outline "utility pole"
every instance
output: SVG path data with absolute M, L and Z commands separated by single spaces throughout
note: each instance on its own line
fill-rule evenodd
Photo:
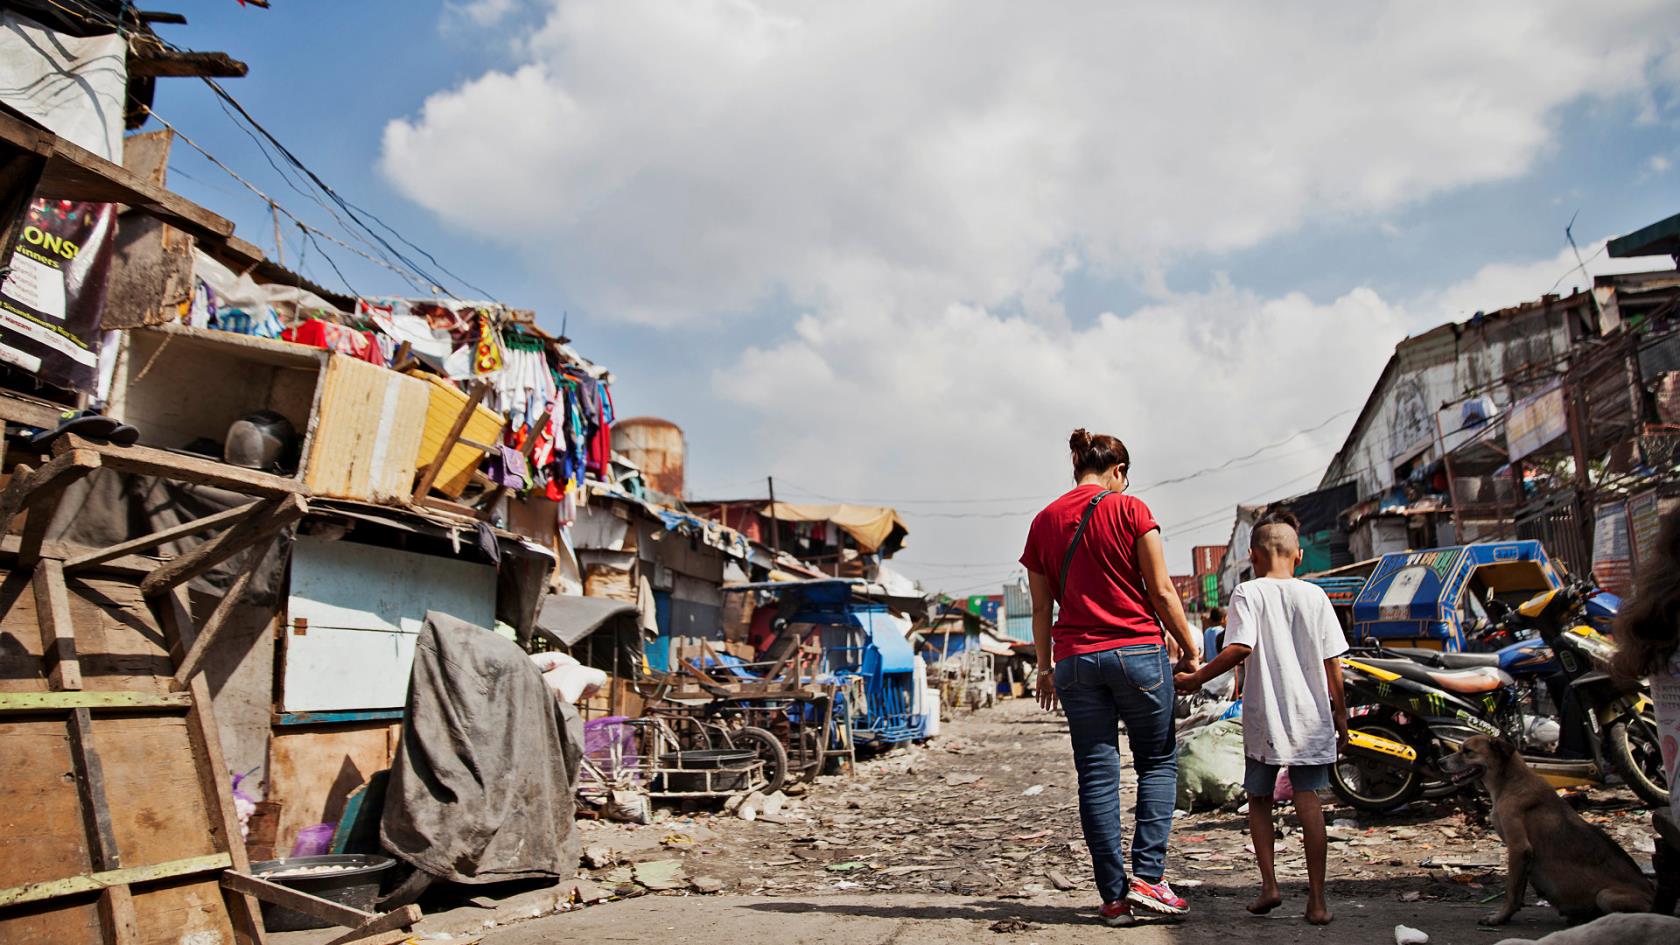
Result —
M 273 221 L 276 252 L 276 263 L 283 267 L 285 262 L 280 215 L 277 204 L 271 200 L 269 204 Z
M 773 552 L 779 556 L 780 551 L 779 540 L 779 521 L 776 511 L 776 503 L 773 476 L 767 476 L 767 482 L 769 501 L 769 514 L 771 521 L 771 541 Z

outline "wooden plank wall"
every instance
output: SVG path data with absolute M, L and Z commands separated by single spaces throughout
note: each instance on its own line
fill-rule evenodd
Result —
M 275 827 L 272 850 L 277 857 L 289 854 L 300 830 L 324 822 L 336 822 L 343 812 L 347 797 L 378 771 L 390 767 L 400 740 L 401 723 L 378 721 L 302 727 L 292 730 L 277 726 L 270 740 L 268 798 L 278 801 L 278 823 Z
M 174 683 L 169 636 L 140 596 L 133 578 L 94 570 L 67 578 L 52 557 L 30 575 L 11 572 L 16 561 L 0 558 L 0 942 L 247 945 L 264 940 L 253 904 L 245 897 L 224 892 L 218 883 L 222 869 L 246 867 L 206 685 L 200 676 L 186 692 Z M 56 604 L 60 640 L 53 659 L 44 658 L 38 607 Z M 62 582 L 37 593 L 32 583 Z

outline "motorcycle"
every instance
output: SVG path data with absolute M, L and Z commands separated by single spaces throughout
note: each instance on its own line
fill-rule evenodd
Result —
M 1394 650 L 1373 649 L 1350 655 L 1341 661 L 1350 710 L 1350 750 L 1332 771 L 1332 788 L 1342 800 L 1362 810 L 1392 811 L 1425 794 L 1443 796 L 1457 789 L 1440 768 L 1440 761 L 1476 733 L 1505 739 L 1517 746 L 1532 769 L 1556 787 L 1603 786 L 1612 770 L 1648 805 L 1668 804 L 1652 705 L 1646 692 L 1623 693 L 1613 685 L 1604 669 L 1615 645 L 1588 622 L 1589 589 L 1577 584 L 1536 595 L 1500 621 L 1509 629 L 1535 636 L 1490 653 L 1431 654 L 1421 660 Z M 1536 689 L 1543 689 L 1559 716 L 1556 727 L 1536 723 L 1540 717 L 1523 709 L 1534 707 Z M 1520 685 L 1513 669 L 1531 678 L 1528 688 Z

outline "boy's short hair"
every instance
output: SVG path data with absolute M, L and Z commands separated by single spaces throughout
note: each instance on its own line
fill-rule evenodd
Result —
M 1250 547 L 1276 556 L 1291 557 L 1299 551 L 1299 519 L 1286 509 L 1267 510 L 1256 523 L 1251 534 Z

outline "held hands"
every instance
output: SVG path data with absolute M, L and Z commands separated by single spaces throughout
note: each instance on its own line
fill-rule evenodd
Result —
M 1041 671 L 1037 678 L 1037 701 L 1043 709 L 1053 711 L 1058 707 L 1058 697 L 1056 692 L 1053 674 L 1047 671 Z
M 1175 666 L 1174 685 L 1177 692 L 1181 694 L 1193 693 L 1206 682 L 1197 654 L 1187 652 L 1180 657 Z

